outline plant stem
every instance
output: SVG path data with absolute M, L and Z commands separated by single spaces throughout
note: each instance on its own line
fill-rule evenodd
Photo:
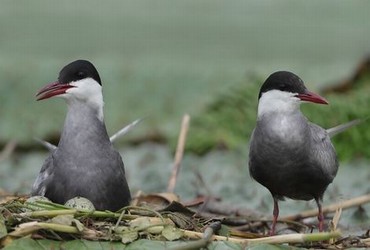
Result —
M 58 215 L 62 215 L 75 214 L 77 213 L 77 210 L 73 209 L 64 209 L 62 210 L 45 210 L 28 212 L 20 213 L 19 216 L 24 217 L 54 217 Z
M 174 164 L 172 170 L 171 176 L 168 183 L 167 192 L 172 193 L 174 192 L 175 187 L 179 170 L 181 166 L 181 163 L 183 156 L 188 129 L 189 128 L 190 116 L 186 113 L 183 117 L 182 121 L 181 128 L 178 140 L 178 142 L 176 150 Z
M 230 237 L 220 236 L 216 235 L 212 236 L 211 240 L 224 241 L 229 241 L 235 243 L 246 245 L 252 245 L 264 243 L 274 244 L 291 243 L 301 243 L 315 241 L 322 241 L 334 238 L 340 237 L 340 231 L 335 231 L 333 232 L 316 233 L 308 234 L 291 234 L 266 237 L 255 239 L 246 239 Z M 202 238 L 203 234 L 202 233 L 185 230 L 183 230 L 185 236 L 189 238 L 196 239 Z
M 370 202 L 370 194 L 365 194 L 367 195 L 360 196 L 349 200 L 343 201 L 326 206 L 322 207 L 323 213 L 329 213 L 336 212 L 338 208 L 346 209 L 352 207 L 361 205 Z M 311 210 L 303 211 L 303 212 L 296 214 L 280 218 L 280 220 L 296 220 L 301 218 L 305 218 L 317 216 L 317 209 L 313 209 Z

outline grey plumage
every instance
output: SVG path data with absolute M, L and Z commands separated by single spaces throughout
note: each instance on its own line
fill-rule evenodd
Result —
M 293 199 L 308 200 L 317 198 L 322 199 L 323 194 L 329 184 L 333 181 L 338 169 L 338 164 L 336 154 L 327 131 L 316 125 L 311 123 L 299 112 L 293 116 L 285 118 L 283 114 L 264 116 L 258 119 L 257 124 L 252 136 L 250 146 L 250 173 L 253 178 L 268 188 L 273 195 L 279 199 L 286 197 Z M 276 127 L 284 128 L 284 134 L 275 133 Z
M 81 196 L 90 200 L 98 210 L 108 210 L 115 211 L 129 204 L 131 198 L 129 188 L 125 176 L 124 165 L 120 155 L 113 147 L 106 130 L 103 119 L 102 110 L 103 103 L 101 94 L 100 77 L 96 77 L 97 72 L 94 66 L 86 61 L 79 60 L 67 65 L 61 72 L 58 82 L 40 91 L 38 95 L 43 99 L 56 95 L 60 95 L 66 99 L 68 106 L 68 110 L 58 147 L 52 150 L 45 162 L 33 186 L 32 195 L 42 195 L 57 203 L 64 203 L 75 196 Z M 64 77 L 69 81 L 63 81 Z

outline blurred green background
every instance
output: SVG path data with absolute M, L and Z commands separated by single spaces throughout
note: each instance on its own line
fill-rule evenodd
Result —
M 58 98 L 39 102 L 35 102 L 35 92 L 49 82 L 54 81 L 63 66 L 76 59 L 87 59 L 94 63 L 102 77 L 105 101 L 105 118 L 108 130 L 112 134 L 126 124 L 138 118 L 147 117 L 136 129 L 116 144 L 123 155 L 132 190 L 163 191 L 169 176 L 174 146 L 183 113 L 189 113 L 192 118 L 185 158 L 177 190 L 179 194 L 189 198 L 198 193 L 188 186 L 197 181 L 194 172 L 212 168 L 203 174 L 215 188 L 215 195 L 246 201 L 254 196 L 256 190 L 268 198 L 267 191 L 249 178 L 247 167 L 248 139 L 254 125 L 259 87 L 268 75 L 277 70 L 289 70 L 299 75 L 311 90 L 318 91 L 350 76 L 358 64 L 370 51 L 369 1 L 273 0 L 238 1 L 202 0 L 177 1 L 169 0 L 104 1 L 90 0 L 75 1 L 5 0 L 0 3 L 0 144 L 3 148 L 10 140 L 15 140 L 18 146 L 13 154 L 0 161 L 0 188 L 27 193 L 46 156 L 33 137 L 57 141 L 64 120 L 66 105 Z M 309 119 L 325 127 L 368 116 L 369 92 L 369 78 L 365 77 L 351 93 L 339 95 L 332 94 L 325 96 L 331 104 L 327 106 L 307 105 L 303 108 Z M 341 188 L 338 194 L 353 194 L 353 183 L 362 183 L 355 193 L 369 192 L 367 184 L 370 178 L 367 162 L 370 156 L 369 144 L 370 134 L 367 123 L 339 136 L 334 142 L 345 168 L 355 168 L 364 173 L 348 181 L 352 184 L 336 183 Z M 161 145 L 148 143 L 148 141 L 161 141 Z M 217 179 L 208 176 L 213 170 Z M 333 195 L 333 200 L 337 200 L 339 195 Z M 256 198 L 253 207 L 258 207 Z M 244 182 L 252 187 L 247 189 Z
M 1 109 L 0 142 L 15 139 L 23 143 L 33 143 L 30 139 L 35 136 L 43 138 L 53 133 L 59 133 L 64 118 L 65 106 L 61 100 L 49 100 L 43 103 L 35 102 L 35 92 L 46 83 L 55 80 L 60 69 L 69 62 L 81 58 L 91 60 L 99 70 L 103 81 L 106 106 L 105 110 L 108 129 L 113 132 L 134 119 L 148 116 L 143 133 L 153 130 L 173 134 L 177 133 L 179 120 L 184 112 L 196 115 L 219 94 L 227 92 L 232 86 L 243 84 L 254 84 L 259 87 L 261 83 L 247 82 L 251 74 L 260 76 L 262 80 L 275 70 L 286 69 L 292 71 L 302 77 L 313 90 L 347 76 L 370 48 L 370 23 L 368 19 L 369 1 L 236 1 L 232 2 L 212 0 L 202 1 L 86 1 L 20 1 L 16 2 L 3 0 L 0 10 L 0 53 Z M 257 92 L 251 95 L 257 97 Z

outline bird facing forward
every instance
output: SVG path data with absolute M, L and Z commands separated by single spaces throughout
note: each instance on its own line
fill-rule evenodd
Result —
M 307 90 L 302 80 L 296 75 L 290 72 L 280 71 L 270 75 L 260 89 L 256 126 L 250 139 L 249 167 L 250 175 L 258 182 L 267 188 L 272 195 L 274 201 L 273 218 L 270 235 L 275 234 L 275 227 L 279 213 L 278 200 L 282 200 L 286 197 L 299 200 L 315 200 L 318 208 L 319 231 L 322 231 L 324 218 L 321 206 L 323 195 L 328 186 L 333 180 L 337 173 L 338 163 L 335 150 L 330 139 L 331 133 L 336 134 L 335 130 L 330 131 L 308 121 L 306 117 L 300 112 L 300 103 L 305 102 L 328 104 L 326 100 L 320 96 Z
M 67 65 L 61 70 L 57 81 L 47 85 L 37 93 L 37 100 L 41 100 L 56 96 L 66 99 L 68 109 L 62 133 L 58 146 L 53 150 L 45 161 L 38 176 L 33 185 L 31 194 L 44 196 L 57 203 L 63 204 L 68 200 L 77 196 L 85 197 L 91 201 L 97 210 L 106 210 L 115 211 L 129 204 L 131 198 L 130 191 L 125 176 L 124 165 L 120 154 L 114 149 L 109 137 L 104 123 L 102 85 L 100 77 L 93 64 L 85 60 L 77 60 Z

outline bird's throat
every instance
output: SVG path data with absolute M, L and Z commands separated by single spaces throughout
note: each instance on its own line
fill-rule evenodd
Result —
M 88 144 L 90 148 L 95 146 L 93 145 L 100 145 L 103 143 L 109 143 L 109 137 L 106 130 L 102 116 L 103 115 L 99 115 L 100 111 L 91 107 L 86 105 L 78 104 L 74 103 L 69 105 L 60 141 L 59 146 L 64 145 L 69 145 L 66 147 L 73 148 L 78 148 L 82 145 Z

